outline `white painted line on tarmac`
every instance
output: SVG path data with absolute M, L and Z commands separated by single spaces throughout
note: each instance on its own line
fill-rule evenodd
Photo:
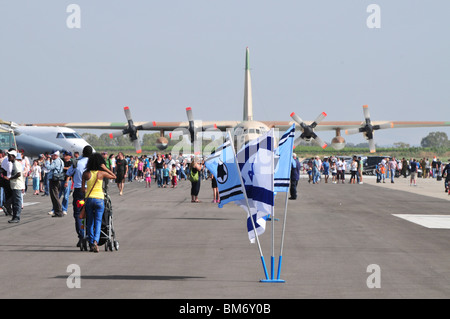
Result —
M 392 215 L 417 224 L 427 228 L 434 229 L 450 229 L 450 215 L 425 215 L 405 214 L 394 214 Z

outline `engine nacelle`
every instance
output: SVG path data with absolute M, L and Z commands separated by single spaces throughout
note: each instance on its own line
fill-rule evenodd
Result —
M 168 141 L 167 138 L 163 137 L 159 137 L 156 141 L 156 147 L 160 150 L 164 150 L 166 149 L 168 145 Z
M 331 147 L 336 150 L 341 150 L 345 147 L 346 143 L 345 139 L 341 136 L 336 136 L 332 139 L 331 143 Z

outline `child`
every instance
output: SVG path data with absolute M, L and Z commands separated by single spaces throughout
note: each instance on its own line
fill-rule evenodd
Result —
M 331 165 L 332 179 L 332 183 L 335 184 L 337 183 L 337 167 L 336 162 L 337 161 L 333 160 Z
M 138 180 L 139 182 L 143 182 L 144 172 L 143 173 L 144 162 L 141 160 L 139 160 L 138 167 Z
M 169 170 L 166 163 L 165 165 L 164 163 L 163 174 L 163 188 L 166 188 L 169 183 L 169 174 L 170 174 Z
M 33 183 L 34 196 L 35 195 L 39 195 L 41 168 L 38 164 L 38 160 L 34 160 L 33 163 L 33 165 L 31 169 L 31 175 Z
M 146 187 L 151 188 L 151 171 L 149 166 L 147 166 L 145 171 L 145 175 Z
M 172 170 L 170 171 L 171 177 L 172 186 L 170 187 L 175 188 L 177 185 L 177 172 L 176 165 L 174 164 L 172 164 Z

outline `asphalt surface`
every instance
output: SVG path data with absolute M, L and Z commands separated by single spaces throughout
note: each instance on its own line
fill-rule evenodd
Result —
M 227 299 L 369 298 L 450 298 L 450 229 L 438 229 L 428 228 L 393 215 L 398 214 L 449 215 L 449 201 L 443 191 L 442 182 L 427 180 L 414 187 L 409 186 L 406 179 L 397 179 L 395 184 L 378 184 L 368 177 L 362 185 L 322 183 L 314 186 L 302 178 L 299 184 L 299 199 L 288 202 L 287 224 L 281 273 L 284 283 L 260 283 L 264 276 L 257 245 L 249 243 L 246 230 L 246 216 L 242 209 L 231 203 L 220 209 L 211 202 L 212 195 L 210 180 L 201 183 L 200 203 L 190 203 L 190 183 L 182 180 L 176 189 L 158 189 L 153 183 L 151 189 L 146 189 L 144 183 L 135 182 L 126 184 L 123 196 L 119 196 L 115 185 L 110 186 L 114 216 L 114 226 L 120 246 L 118 251 L 106 251 L 102 245 L 99 253 L 80 251 L 77 245 L 71 207 L 66 218 L 52 218 L 47 214 L 51 207 L 50 197 L 33 196 L 31 191 L 24 197 L 25 205 L 20 224 L 8 224 L 9 217 L 0 216 L 0 298 L 70 299 L 74 298 Z M 278 193 L 276 202 L 275 243 L 275 260 L 278 260 L 281 230 L 286 195 Z M 265 259 L 270 272 L 272 224 L 268 221 L 266 233 L 260 237 Z

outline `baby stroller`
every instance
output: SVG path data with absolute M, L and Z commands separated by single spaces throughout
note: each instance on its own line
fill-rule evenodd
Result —
M 98 246 L 105 245 L 105 251 L 113 251 L 113 247 L 117 252 L 119 248 L 119 243 L 116 239 L 113 222 L 113 212 L 111 200 L 108 194 L 105 192 L 104 207 L 104 211 L 103 215 L 101 228 L 100 237 Z
M 105 245 L 105 251 L 113 251 L 113 247 L 117 251 L 119 248 L 119 243 L 116 239 L 113 223 L 113 213 L 111 201 L 109 196 L 105 191 L 104 196 L 104 211 L 103 215 L 99 241 L 97 246 Z M 87 232 L 85 227 L 86 223 L 86 219 L 83 219 L 83 224 L 85 232 L 84 237 L 80 246 L 81 251 L 85 250 L 86 252 L 88 249 L 88 239 Z

